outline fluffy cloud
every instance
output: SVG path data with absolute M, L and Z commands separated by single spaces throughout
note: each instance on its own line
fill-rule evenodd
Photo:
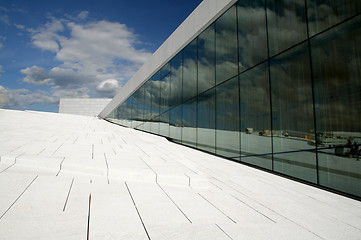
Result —
M 9 102 L 9 98 L 8 100 L 6 89 L 2 86 L 0 86 L 0 106 L 1 108 L 5 106 L 7 106 L 5 105 Z
M 64 30 L 63 22 L 54 18 L 51 18 L 51 21 L 47 23 L 43 26 L 38 29 L 34 30 L 35 29 L 29 29 L 32 34 L 32 43 L 37 47 L 43 50 L 46 50 L 54 52 L 58 52 L 59 50 L 59 41 L 63 38 L 59 33 L 63 32 Z
M 32 66 L 32 67 L 20 70 L 20 72 L 26 75 L 25 79 L 24 77 L 24 82 L 25 82 L 32 85 L 48 85 L 51 80 L 48 73 L 46 73 L 46 72 L 43 68 L 35 66 Z
M 117 80 L 113 79 L 108 79 L 106 80 L 101 82 L 96 88 L 96 89 L 100 94 L 101 92 L 102 97 L 109 97 L 114 96 L 114 95 L 119 88 L 119 85 Z
M 53 52 L 55 60 L 61 63 L 47 70 L 39 66 L 30 66 L 19 71 L 25 75 L 23 81 L 28 84 L 33 85 L 42 85 L 51 87 L 47 96 L 51 96 L 51 101 L 57 101 L 62 97 L 107 97 L 112 98 L 123 84 L 129 79 L 146 60 L 151 54 L 145 50 L 137 48 L 138 42 L 136 34 L 129 29 L 126 25 L 114 22 L 104 21 L 88 21 L 89 12 L 84 11 L 75 16 L 67 16 L 63 18 L 58 18 L 50 17 L 48 22 L 36 29 L 28 29 L 31 35 L 32 44 L 36 47 L 44 51 Z M 30 96 L 36 93 L 26 93 Z M 48 98 L 43 101 L 50 101 Z
M 53 88 L 52 91 L 52 95 L 58 102 L 60 98 L 88 98 L 90 97 L 88 93 L 90 89 L 86 88 L 69 89 L 65 89 Z
M 0 108 L 25 108 L 33 104 L 38 103 L 54 103 L 54 104 L 58 102 L 58 99 L 55 98 L 51 96 L 46 92 L 44 91 L 40 91 L 32 92 L 26 89 L 9 89 L 2 86 L 0 86 Z
M 51 88 L 50 92 L 39 90 L 35 91 L 31 91 L 27 89 L 14 89 L 6 88 L 0 85 L 0 108 L 26 109 L 30 107 L 31 105 L 39 103 L 44 103 L 57 105 L 60 98 L 89 98 L 88 91 L 90 91 L 86 88 L 70 89 L 60 89 L 55 87 Z
M 18 29 L 22 30 L 25 29 L 25 26 L 20 24 L 14 24 L 14 26 Z
M 62 68 L 58 67 L 55 67 L 48 72 L 43 68 L 37 66 L 28 67 L 19 71 L 27 76 L 22 80 L 31 85 L 51 85 L 57 88 L 66 88 L 64 89 L 71 88 L 81 87 L 85 85 L 90 88 L 96 81 L 93 76 L 88 76 L 77 72 L 71 69 Z
M 151 54 L 143 49 L 136 49 L 138 42 L 134 33 L 128 29 L 126 25 L 114 22 L 104 21 L 97 21 L 85 22 L 89 13 L 85 11 L 72 18 L 62 19 L 52 18 L 45 24 L 39 28 L 30 30 L 32 42 L 35 46 L 45 51 L 49 51 L 55 53 L 55 59 L 62 63 L 60 66 L 53 68 L 55 74 L 56 69 L 58 74 L 62 73 L 65 78 L 58 77 L 54 83 L 60 86 L 69 84 L 63 84 L 62 81 L 68 82 L 73 81 L 66 76 L 70 70 L 80 76 L 91 76 L 96 83 L 94 86 L 98 86 L 102 82 L 108 79 L 116 79 L 122 83 L 128 80 Z M 71 74 L 67 76 L 74 78 Z M 88 85 L 89 81 L 83 83 Z

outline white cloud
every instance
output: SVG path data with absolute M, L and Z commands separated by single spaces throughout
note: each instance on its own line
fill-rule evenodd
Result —
M 59 43 L 58 43 L 62 38 L 60 34 L 59 36 L 59 32 L 63 32 L 64 30 L 64 26 L 62 21 L 54 18 L 51 18 L 51 22 L 46 23 L 45 25 L 36 30 L 32 29 L 28 30 L 32 33 L 32 41 L 35 46 L 43 50 L 47 50 L 49 51 L 56 52 L 55 53 L 59 51 Z
M 143 50 L 137 50 L 133 47 L 136 42 L 135 35 L 127 29 L 126 25 L 104 21 L 100 21 L 98 22 L 94 22 L 83 25 L 77 24 L 72 22 L 67 24 L 67 26 L 71 31 L 72 37 L 61 42 L 62 48 L 57 54 L 57 59 L 66 62 L 72 63 L 81 60 L 93 60 L 101 58 L 111 63 L 112 60 L 117 59 L 124 60 L 136 63 L 142 63 L 151 55 Z
M 56 53 L 56 59 L 62 62 L 64 66 L 74 68 L 79 70 L 88 69 L 89 63 L 92 67 L 95 65 L 102 67 L 105 69 L 117 65 L 116 62 L 123 61 L 138 65 L 144 63 L 151 54 L 143 49 L 138 50 L 134 46 L 137 42 L 136 35 L 132 32 L 123 24 L 105 21 L 90 22 L 85 24 L 61 19 L 51 18 L 51 21 L 47 23 L 42 27 L 35 30 L 31 29 L 33 44 L 43 50 L 51 51 Z M 63 36 L 65 31 L 70 31 L 70 37 Z M 86 15 L 86 13 L 81 13 L 78 15 Z
M 68 89 L 64 89 L 54 88 L 52 94 L 53 97 L 57 99 L 64 98 L 88 98 L 90 97 L 88 93 L 90 89 L 86 88 Z
M 0 76 L 1 78 L 1 73 L 4 72 L 2 65 L 0 65 Z
M 9 101 L 9 100 L 7 96 L 6 89 L 2 86 L 0 84 L 0 108 L 4 107 Z
M 110 97 L 114 96 L 118 89 L 119 89 L 119 85 L 117 80 L 113 79 L 109 79 L 102 81 L 96 88 L 96 90 L 100 93 L 102 97 Z
M 19 71 L 27 76 L 22 80 L 31 85 L 51 85 L 55 86 L 59 88 L 68 88 L 81 87 L 85 85 L 89 87 L 93 85 L 95 80 L 94 77 L 85 75 L 77 72 L 73 70 L 59 67 L 55 67 L 48 72 L 43 68 L 36 66 L 28 67 Z
M 26 108 L 31 105 L 37 103 L 56 103 L 59 101 L 57 98 L 50 96 L 47 92 L 43 91 L 38 91 L 32 92 L 26 89 L 9 89 L 2 86 L 0 86 L 0 108 L 16 108 L 21 109 Z
M 0 15 L 0 22 L 1 22 L 7 25 L 10 25 L 10 20 L 8 15 Z
M 135 33 L 128 29 L 126 25 L 114 22 L 104 21 L 83 21 L 88 19 L 89 12 L 84 11 L 79 13 L 76 17 L 58 18 L 51 17 L 47 23 L 36 29 L 30 29 L 31 37 L 33 45 L 45 51 L 53 52 L 56 60 L 62 63 L 61 65 L 55 66 L 49 71 L 36 66 L 26 68 L 20 71 L 25 75 L 24 82 L 35 85 L 50 85 L 58 89 L 79 89 L 86 88 L 88 93 L 92 96 L 102 96 L 113 97 L 119 88 L 119 85 L 123 85 L 137 70 L 146 60 L 151 54 L 145 50 L 136 48 L 138 41 Z
M 89 12 L 87 11 L 83 11 L 79 13 L 76 18 L 78 20 L 83 20 L 87 18 L 89 14 Z
M 84 85 L 90 87 L 90 86 L 94 80 L 94 77 L 77 72 L 71 69 L 67 69 L 59 67 L 55 67 L 49 71 L 49 76 L 53 79 L 55 86 L 66 88 L 72 87 L 76 87 L 76 86 L 80 87 Z
M 51 79 L 48 73 L 46 73 L 45 69 L 36 66 L 32 66 L 32 67 L 20 70 L 20 72 L 26 75 L 25 79 L 24 77 L 24 82 L 25 82 L 32 85 L 48 85 L 51 80 Z
M 114 79 L 109 79 L 107 80 L 106 80 L 102 82 L 98 85 L 96 89 L 99 91 L 103 92 L 107 92 L 112 91 L 117 88 L 118 88 L 118 81 Z
M 18 29 L 22 30 L 25 29 L 25 26 L 20 24 L 14 24 L 14 26 Z
M 6 88 L 0 85 L 0 108 L 24 109 L 28 109 L 31 105 L 39 103 L 44 103 L 57 105 L 60 98 L 89 98 L 88 92 L 88 88 L 68 89 L 60 89 L 54 88 L 49 92 L 44 91 L 40 90 L 35 91 L 31 91 L 27 89 L 14 89 Z

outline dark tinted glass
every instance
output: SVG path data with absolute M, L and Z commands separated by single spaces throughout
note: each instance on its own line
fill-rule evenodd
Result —
M 194 39 L 183 51 L 183 101 L 185 101 L 197 95 L 197 39 Z
M 361 165 L 358 160 L 360 155 L 361 133 L 361 76 L 360 72 L 361 66 L 361 31 L 359 27 L 361 24 L 361 17 L 349 22 L 344 23 L 337 27 L 316 37 L 311 40 L 311 46 L 314 80 L 316 115 L 318 146 L 319 150 L 318 154 L 320 170 L 319 173 L 319 180 L 320 184 L 346 192 L 356 194 L 361 196 Z
M 241 119 L 240 123 L 241 127 L 241 152 L 242 156 L 251 156 L 263 154 L 268 154 L 272 153 L 271 123 L 270 94 L 268 70 L 268 64 L 266 63 L 245 72 L 239 76 L 240 86 L 240 105 Z M 270 169 L 272 168 L 272 158 L 261 158 L 242 158 L 242 161 Z
M 198 40 L 198 93 L 201 93 L 209 89 L 215 85 L 215 39 L 214 24 L 211 24 L 205 31 L 199 35 Z
M 124 104 L 124 108 L 123 112 L 125 117 L 124 119 L 125 119 L 124 125 L 128 127 L 131 127 L 132 125 L 132 119 L 133 105 L 133 101 L 134 97 L 132 96 L 130 96 L 126 101 L 126 102 L 122 104 Z
M 152 84 L 151 80 L 148 80 L 144 85 L 144 119 L 145 121 L 149 121 L 151 118 L 151 114 L 152 96 Z
M 215 89 L 212 89 L 198 96 L 198 109 L 197 116 L 198 114 L 197 125 L 197 147 L 204 150 L 215 153 Z
M 159 72 L 158 72 L 149 80 L 150 82 L 151 88 L 150 86 L 151 92 L 151 119 L 159 115 L 160 109 L 160 91 L 161 83 L 159 79 Z
M 238 76 L 221 84 L 216 87 L 216 153 L 223 156 L 230 157 L 235 157 L 239 156 L 240 141 L 239 130 L 239 101 Z
M 305 0 L 268 0 L 267 3 L 268 32 L 269 38 L 269 47 L 270 55 L 272 56 L 278 53 L 287 49 L 293 45 L 298 43 L 306 39 L 307 35 L 306 21 L 305 12 Z
M 180 105 L 170 110 L 170 125 L 169 123 L 170 129 L 170 138 L 177 142 L 181 142 L 182 136 L 182 105 Z
M 167 111 L 169 109 L 170 91 L 170 75 L 168 75 L 159 81 L 161 86 L 160 89 L 160 113 Z
M 309 27 L 310 35 L 313 35 L 330 27 L 356 14 L 361 12 L 361 1 L 359 0 L 307 0 L 308 8 L 308 13 Z
M 267 59 L 267 42 L 266 21 L 265 0 L 245 0 L 243 1 L 238 1 L 237 7 L 238 9 L 238 30 L 239 52 L 239 68 L 240 72 L 241 72 Z
M 183 112 L 182 115 L 183 119 L 182 124 L 183 125 L 182 132 L 182 142 L 183 144 L 191 146 L 196 147 L 197 137 L 196 139 L 197 133 L 197 128 L 196 130 L 197 124 L 197 98 L 194 98 L 190 100 L 183 104 L 183 109 L 182 107 Z
M 137 108 L 138 108 L 136 120 L 137 122 L 136 124 L 138 129 L 142 129 L 143 131 L 144 117 L 144 85 L 138 89 L 137 104 Z
M 238 65 L 237 42 L 237 27 L 236 6 L 233 6 L 218 19 L 215 23 L 216 29 L 215 28 L 216 36 L 216 83 L 218 84 L 230 78 L 235 76 L 238 72 Z
M 143 122 L 144 118 L 144 89 L 145 91 L 144 85 L 138 89 L 138 95 L 137 99 L 138 107 L 138 112 L 137 119 L 142 122 Z
M 182 52 L 178 54 L 171 60 L 171 73 L 170 78 L 171 84 L 170 82 L 171 88 L 170 86 L 171 92 L 170 100 L 169 102 L 170 108 L 178 105 L 181 104 L 182 100 Z
M 315 138 L 312 91 L 312 87 L 308 49 L 307 42 L 286 52 L 271 60 L 271 83 L 272 105 L 273 131 L 273 153 L 282 152 L 303 150 L 315 148 L 314 140 Z M 300 152 L 296 153 L 283 154 L 274 158 L 274 170 L 293 176 L 310 181 L 316 181 L 316 169 L 315 171 L 316 160 L 315 153 L 311 152 Z
M 304 139 L 314 138 L 314 127 L 313 104 L 311 78 L 308 48 L 307 43 L 292 49 L 274 59 L 271 60 L 271 81 L 273 121 L 274 151 L 277 152 L 310 149 L 315 147 L 309 143 Z M 292 144 L 288 144 L 290 139 L 293 139 Z
M 138 105 L 139 107 L 138 100 L 138 96 L 139 92 L 137 89 L 137 91 L 133 93 L 132 98 L 132 107 L 131 122 L 132 120 L 131 125 L 132 129 L 133 128 L 137 126 L 138 112 L 139 112 Z
M 159 134 L 166 137 L 169 137 L 169 111 L 166 112 L 160 115 L 159 124 Z

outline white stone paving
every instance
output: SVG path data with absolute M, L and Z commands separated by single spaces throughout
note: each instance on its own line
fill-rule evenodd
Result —
M 229 161 L 170 142 L 161 137 L 114 125 L 96 118 L 60 114 L 24 111 L 0 110 L 0 240 L 25 239 L 150 239 L 154 240 L 167 239 L 226 239 L 327 239 L 344 240 L 361 239 L 361 203 L 357 201 Z

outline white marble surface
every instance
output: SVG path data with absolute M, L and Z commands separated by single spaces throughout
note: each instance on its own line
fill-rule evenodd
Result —
M 361 203 L 357 201 L 289 180 L 169 142 L 164 138 L 114 125 L 96 118 L 49 113 L 0 110 L 0 240 L 25 239 L 168 239 L 258 239 L 343 239 L 348 240 L 361 238 Z

